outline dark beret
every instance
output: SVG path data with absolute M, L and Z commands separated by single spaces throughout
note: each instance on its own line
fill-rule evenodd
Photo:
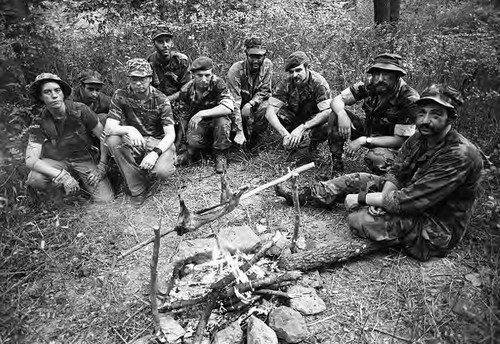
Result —
M 201 56 L 193 61 L 191 65 L 190 70 L 191 72 L 200 71 L 204 71 L 209 70 L 213 68 L 213 62 L 211 58 L 205 56 Z
M 310 61 L 307 55 L 302 51 L 296 51 L 289 56 L 285 64 L 285 71 L 288 71 L 292 68 L 294 68 L 302 64 L 308 64 Z

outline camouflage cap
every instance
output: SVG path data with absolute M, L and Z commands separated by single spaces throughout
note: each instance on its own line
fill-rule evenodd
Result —
M 294 68 L 302 64 L 309 64 L 310 61 L 307 55 L 302 51 L 296 51 L 289 56 L 285 64 L 285 71 L 289 71 L 292 68 Z
M 173 33 L 171 29 L 166 25 L 165 24 L 161 24 L 156 26 L 152 33 L 151 38 L 152 41 L 156 40 L 159 37 L 164 35 L 168 36 L 173 37 Z
M 463 99 L 460 93 L 455 89 L 449 86 L 441 84 L 433 84 L 422 91 L 420 98 L 416 104 L 422 104 L 429 100 L 437 103 L 451 110 L 453 114 L 456 114 L 457 109 L 463 104 Z
M 249 38 L 247 38 L 244 43 L 245 44 L 246 52 L 249 54 L 263 55 L 267 53 L 267 48 L 263 43 L 261 38 L 253 37 Z
M 200 56 L 202 57 L 199 57 L 193 61 L 190 67 L 190 71 L 192 72 L 199 71 L 204 71 L 208 70 L 213 69 L 213 61 L 211 58 L 204 56 Z
M 142 58 L 136 58 L 129 60 L 127 63 L 127 76 L 134 76 L 143 77 L 152 76 L 153 72 L 151 66 L 148 61 Z
M 88 83 L 93 84 L 101 84 L 105 83 L 102 80 L 102 76 L 99 72 L 95 71 L 88 69 L 90 70 L 85 70 L 80 73 L 78 77 L 79 81 L 86 84 Z
M 32 97 L 38 101 L 40 94 L 40 88 L 44 83 L 52 81 L 57 83 L 61 86 L 64 96 L 67 97 L 71 95 L 72 89 L 70 85 L 62 80 L 61 78 L 54 74 L 50 73 L 40 73 L 35 79 L 29 86 L 29 92 Z
M 399 72 L 403 75 L 406 75 L 406 72 L 403 67 L 402 62 L 402 58 L 399 54 L 385 53 L 383 54 L 377 55 L 374 59 L 372 64 L 367 71 L 367 73 L 372 73 L 374 69 L 380 69 Z

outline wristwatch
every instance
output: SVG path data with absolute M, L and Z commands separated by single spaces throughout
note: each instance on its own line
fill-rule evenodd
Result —
M 159 156 L 161 156 L 163 152 L 162 150 L 157 147 L 156 147 L 151 150 L 154 152 Z
M 371 145 L 372 141 L 372 138 L 371 137 L 367 137 L 366 140 L 366 144 L 367 146 Z

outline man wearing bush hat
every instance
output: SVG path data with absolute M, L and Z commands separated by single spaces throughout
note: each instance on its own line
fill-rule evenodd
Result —
M 106 123 L 107 143 L 126 182 L 131 195 L 131 200 L 134 205 L 141 205 L 150 195 L 151 177 L 167 178 L 175 171 L 174 162 L 176 154 L 174 143 L 175 137 L 174 122 L 170 102 L 166 96 L 151 85 L 153 71 L 147 60 L 135 57 L 127 62 L 128 87 L 116 90 L 111 100 L 110 112 Z
M 380 174 L 384 173 L 392 163 L 398 150 L 406 139 L 414 133 L 415 128 L 413 124 L 415 114 L 417 107 L 415 103 L 420 95 L 401 78 L 407 73 L 402 65 L 402 57 L 396 54 L 387 53 L 376 56 L 367 72 L 369 76 L 366 81 L 361 81 L 344 90 L 332 100 L 331 105 L 332 112 L 329 122 L 329 142 L 333 165 L 332 168 L 333 176 L 341 175 L 344 169 L 342 158 L 344 142 L 350 140 L 345 154 L 352 157 L 362 146 L 370 149 L 365 157 L 365 162 L 373 173 Z M 345 105 L 353 105 L 360 100 L 364 101 L 362 107 L 365 113 L 366 120 L 345 109 Z
M 317 157 L 319 144 L 327 139 L 327 123 L 330 112 L 330 87 L 324 78 L 318 73 L 309 68 L 310 58 L 302 51 L 298 51 L 291 54 L 285 62 L 285 70 L 289 73 L 288 77 L 279 82 L 273 94 L 269 99 L 269 105 L 266 113 L 266 117 L 270 125 L 283 137 L 283 146 L 289 149 L 303 148 L 308 149 L 304 157 L 308 159 Z
M 109 111 L 111 97 L 101 92 L 102 87 L 104 83 L 101 75 L 99 72 L 92 70 L 83 70 L 78 77 L 79 84 L 73 91 L 72 96 L 73 100 L 79 102 L 83 103 L 90 107 L 96 114 L 107 114 Z
M 348 225 L 357 235 L 388 245 L 400 245 L 412 256 L 420 260 L 445 256 L 463 237 L 480 184 L 482 161 L 479 149 L 452 127 L 457 117 L 457 109 L 463 103 L 460 94 L 453 88 L 438 84 L 433 84 L 422 92 L 421 98 L 417 101 L 416 122 L 417 132 L 404 142 L 392 166 L 383 176 L 365 173 L 354 173 L 316 184 L 311 188 L 305 188 L 300 197 L 303 202 L 310 201 L 326 206 L 345 200 L 345 207 L 350 213 L 348 217 Z M 285 197 L 291 204 L 291 190 L 283 184 L 275 189 L 279 195 Z
M 42 73 L 36 77 L 35 81 L 30 85 L 30 93 L 37 103 L 44 105 L 41 115 L 35 117 L 29 129 L 29 137 L 26 152 L 26 165 L 31 170 L 28 176 L 27 185 L 37 189 L 49 189 L 53 186 L 63 188 L 66 194 L 75 193 L 80 189 L 80 181 L 95 201 L 106 202 L 113 200 L 113 193 L 109 181 L 105 176 L 106 172 L 107 156 L 102 149 L 99 157 L 97 149 L 92 146 L 92 135 L 100 138 L 103 128 L 96 114 L 87 106 L 81 103 L 72 101 L 70 97 L 71 87 L 56 75 L 49 73 Z
M 218 173 L 223 173 L 227 166 L 226 151 L 231 145 L 230 137 L 231 121 L 230 116 L 234 109 L 234 102 L 225 84 L 224 80 L 213 74 L 213 62 L 210 58 L 202 56 L 192 62 L 190 70 L 194 78 L 182 88 L 179 99 L 185 104 L 187 115 L 184 121 L 187 127 L 186 141 L 188 146 L 186 154 L 178 158 L 178 164 L 185 164 L 196 159 L 201 149 L 206 149 L 213 150 L 215 157 L 215 171 Z
M 268 104 L 267 100 L 271 94 L 272 62 L 266 56 L 267 48 L 263 43 L 262 39 L 257 37 L 250 37 L 244 41 L 246 55 L 246 59 L 234 63 L 228 71 L 227 80 L 227 84 L 235 103 L 235 110 L 233 113 L 233 128 L 236 133 L 234 140 L 239 145 L 243 144 L 246 140 L 253 144 L 258 135 L 266 130 L 268 124 L 265 115 Z

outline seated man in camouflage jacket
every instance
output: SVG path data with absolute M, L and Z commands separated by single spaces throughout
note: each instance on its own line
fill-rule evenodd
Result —
M 321 205 L 330 205 L 343 200 L 349 213 L 348 225 L 359 236 L 390 245 L 398 244 L 403 246 L 410 255 L 420 260 L 445 256 L 463 237 L 479 187 L 482 168 L 482 160 L 478 148 L 458 132 L 451 127 L 457 116 L 457 107 L 462 103 L 459 93 L 450 87 L 439 85 L 432 85 L 424 90 L 417 104 L 416 124 L 418 131 L 404 143 L 392 166 L 384 176 L 365 173 L 354 173 L 316 184 L 311 188 L 304 188 L 300 198 L 302 202 L 311 201 Z M 290 189 L 283 185 L 276 188 L 277 194 L 286 198 L 288 203 L 292 201 Z

